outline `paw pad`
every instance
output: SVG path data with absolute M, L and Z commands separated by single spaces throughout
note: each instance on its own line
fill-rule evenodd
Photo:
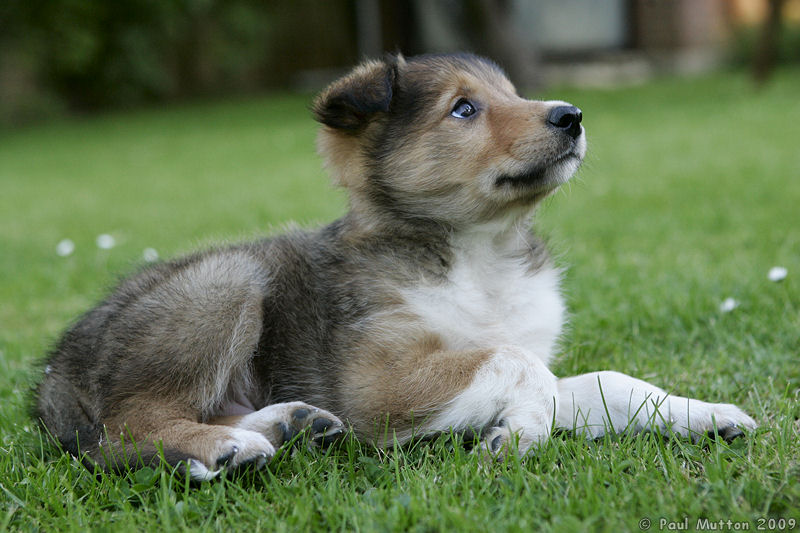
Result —
M 309 431 L 313 445 L 327 445 L 336 440 L 344 431 L 344 426 L 340 420 L 332 414 L 324 410 L 307 405 L 303 407 L 299 407 L 291 411 L 289 423 L 281 423 L 280 427 L 283 434 L 283 442 L 288 442 L 304 431 Z
M 298 421 L 302 421 L 307 418 L 310 413 L 309 409 L 303 408 L 299 408 L 292 412 L 292 417 Z
M 324 418 L 318 418 L 314 420 L 311 426 L 312 430 L 315 434 L 318 433 L 323 433 L 334 425 L 334 423 L 332 420 Z
M 742 429 L 734 425 L 719 428 L 715 431 L 711 430 L 707 432 L 708 437 L 713 440 L 718 436 L 722 438 L 725 441 L 729 443 L 738 438 L 744 436 Z

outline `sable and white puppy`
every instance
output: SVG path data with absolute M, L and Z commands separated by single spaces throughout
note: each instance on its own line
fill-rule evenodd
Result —
M 502 452 L 517 434 L 521 454 L 550 435 L 552 424 L 593 437 L 608 431 L 667 428 L 681 435 L 698 435 L 715 429 L 728 439 L 757 424 L 737 407 L 674 396 L 657 387 L 617 372 L 600 372 L 558 380 L 548 368 L 565 317 L 557 273 L 542 244 L 529 233 L 530 216 L 537 203 L 574 175 L 587 149 L 580 110 L 564 102 L 524 100 L 494 63 L 468 54 L 367 61 L 326 89 L 314 103 L 314 114 L 322 126 L 318 146 L 335 181 L 349 190 L 351 210 L 341 219 L 315 232 L 295 232 L 249 244 L 217 249 L 150 267 L 126 281 L 64 334 L 50 358 L 38 395 L 38 417 L 67 450 L 109 468 L 157 457 L 159 447 L 172 464 L 187 460 L 193 478 L 213 477 L 222 465 L 263 464 L 283 442 L 307 428 L 319 442 L 341 434 L 346 420 L 360 437 L 383 443 L 446 430 L 479 429 L 485 452 Z

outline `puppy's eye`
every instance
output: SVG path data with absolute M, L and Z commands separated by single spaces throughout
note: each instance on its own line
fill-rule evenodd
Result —
M 463 119 L 468 118 L 476 113 L 478 111 L 472 103 L 465 99 L 460 99 L 456 104 L 451 112 L 451 116 L 456 118 Z

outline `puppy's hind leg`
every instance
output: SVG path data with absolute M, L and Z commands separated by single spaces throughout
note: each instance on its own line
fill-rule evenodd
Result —
M 145 450 L 145 455 L 153 455 L 153 450 L 163 449 L 167 461 L 173 464 L 186 460 L 191 478 L 197 480 L 206 480 L 217 476 L 223 467 L 232 468 L 253 465 L 260 469 L 275 453 L 275 448 L 264 434 L 248 429 L 201 423 L 197 421 L 196 412 L 190 408 L 183 408 L 179 404 L 153 401 L 140 397 L 126 402 L 126 408 L 114 419 L 110 419 L 110 426 L 119 429 L 118 437 L 109 433 L 112 442 L 103 444 L 96 453 L 106 465 L 136 464 L 139 450 Z M 124 441 L 129 441 L 128 447 L 122 446 Z
M 190 460 L 190 472 L 193 478 L 213 477 L 222 466 L 233 467 L 252 462 L 259 466 L 275 453 L 275 448 L 263 434 L 247 429 L 202 423 L 211 417 L 232 391 L 247 391 L 252 389 L 251 364 L 261 335 L 263 319 L 263 303 L 269 292 L 269 277 L 262 265 L 244 250 L 224 250 L 197 258 L 128 303 L 109 327 L 114 337 L 126 341 L 107 346 L 108 376 L 103 379 L 112 384 L 103 400 L 105 405 L 99 420 L 115 433 L 130 434 L 137 442 L 152 443 L 160 442 L 171 456 Z
M 742 429 L 753 429 L 758 426 L 753 419 L 736 406 L 729 404 L 709 403 L 694 399 L 672 395 L 651 384 L 617 372 L 605 371 L 558 379 L 559 400 L 556 421 L 558 426 L 592 438 L 601 437 L 608 429 L 614 432 L 670 429 L 677 434 L 697 440 L 702 435 L 715 432 L 725 439 L 730 440 L 742 434 Z

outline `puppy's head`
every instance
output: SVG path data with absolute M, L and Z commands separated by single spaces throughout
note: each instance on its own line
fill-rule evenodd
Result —
M 323 125 L 317 144 L 335 180 L 350 190 L 355 208 L 389 211 L 403 217 L 433 219 L 453 226 L 488 221 L 532 205 L 569 179 L 578 168 L 587 148 L 579 109 L 560 101 L 530 101 L 519 96 L 500 68 L 491 61 L 473 55 L 416 56 L 407 60 L 400 56 L 364 63 L 323 91 L 314 103 L 314 115 Z

